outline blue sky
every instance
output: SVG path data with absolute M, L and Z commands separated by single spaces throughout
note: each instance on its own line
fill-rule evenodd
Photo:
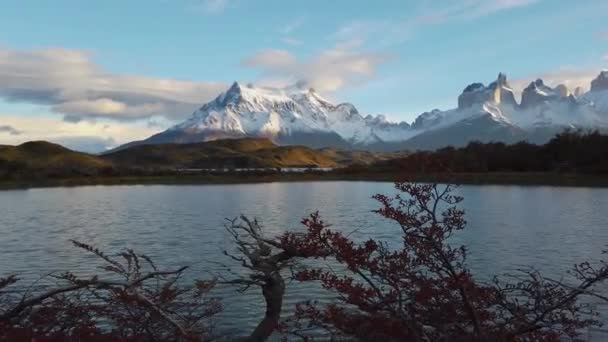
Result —
M 435 108 L 455 107 L 457 96 L 466 85 L 476 81 L 491 82 L 500 71 L 506 72 L 516 89 L 540 75 L 549 82 L 588 86 L 589 80 L 608 65 L 608 2 L 601 0 L 424 0 L 344 1 L 206 0 L 56 1 L 10 0 L 3 3 L 0 13 L 0 144 L 10 144 L 32 139 L 48 139 L 79 148 L 109 146 L 145 137 L 187 117 L 193 109 L 212 98 L 234 80 L 279 87 L 304 79 L 329 99 L 354 103 L 363 113 L 386 114 L 390 119 L 411 121 L 421 112 Z

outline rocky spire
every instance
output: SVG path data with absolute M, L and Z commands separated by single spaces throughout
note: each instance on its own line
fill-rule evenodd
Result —
M 507 81 L 507 77 L 505 73 L 500 72 L 497 78 L 497 81 L 496 81 L 499 86 L 508 85 Z
M 510 86 L 507 81 L 507 76 L 502 72 L 498 74 L 497 80 L 490 85 L 490 88 L 494 91 L 493 97 L 493 101 L 498 104 L 507 104 L 516 107 L 517 105 L 513 92 Z
M 562 84 L 560 84 L 554 88 L 558 95 L 562 97 L 568 97 L 570 94 L 570 92 L 566 85 Z
M 508 83 L 506 74 L 500 72 L 496 80 L 486 87 L 481 83 L 473 83 L 467 86 L 459 97 L 458 100 L 458 108 L 462 109 L 471 107 L 476 104 L 480 104 L 491 101 L 497 104 L 508 104 L 516 107 L 517 105 L 512 89 Z
M 542 79 L 538 79 L 535 81 L 530 83 L 528 87 L 526 87 L 522 93 L 521 108 L 530 108 L 551 100 L 561 99 L 569 97 L 569 90 L 565 85 L 561 84 L 554 88 L 545 85 Z
M 600 73 L 591 83 L 591 91 L 597 91 L 608 90 L 608 70 L 607 70 L 600 72 Z

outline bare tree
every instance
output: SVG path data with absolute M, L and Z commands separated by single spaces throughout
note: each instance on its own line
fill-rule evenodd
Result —
M 306 258 L 312 254 L 302 248 L 294 241 L 283 240 L 279 237 L 270 239 L 264 237 L 261 227 L 257 220 L 251 220 L 243 215 L 239 218 L 231 219 L 225 227 L 236 243 L 237 254 L 226 251 L 223 253 L 236 261 L 248 271 L 246 275 L 223 281 L 221 283 L 240 286 L 240 291 L 244 291 L 253 286 L 261 288 L 266 305 L 265 314 L 248 338 L 249 341 L 265 341 L 279 326 L 285 288 L 285 281 L 280 271 L 291 269 L 298 258 Z M 305 239 L 305 234 L 300 238 Z

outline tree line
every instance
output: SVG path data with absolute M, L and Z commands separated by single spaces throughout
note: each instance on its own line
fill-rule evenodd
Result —
M 498 142 L 489 143 L 471 142 L 466 146 L 461 148 L 447 147 L 432 151 L 419 151 L 402 158 L 379 162 L 368 167 L 352 167 L 349 171 L 418 173 L 441 172 L 448 170 L 454 173 L 476 172 L 480 173 L 495 172 L 544 172 L 567 173 L 596 174 L 608 174 L 608 135 L 601 134 L 597 131 L 585 132 L 578 130 L 567 130 L 555 136 L 547 143 L 543 145 L 536 145 L 524 141 L 509 145 Z

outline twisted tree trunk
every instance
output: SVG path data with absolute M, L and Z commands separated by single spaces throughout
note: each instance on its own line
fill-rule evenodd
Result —
M 247 340 L 253 342 L 266 341 L 277 328 L 279 323 L 285 289 L 285 284 L 283 279 L 279 272 L 275 272 L 266 278 L 262 286 L 262 291 L 266 304 L 266 310 L 264 318 L 260 322 Z

